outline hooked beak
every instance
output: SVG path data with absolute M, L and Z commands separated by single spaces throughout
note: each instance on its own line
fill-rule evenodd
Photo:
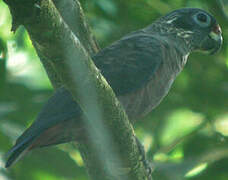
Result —
M 210 31 L 209 37 L 215 41 L 215 46 L 214 50 L 211 51 L 210 54 L 214 54 L 215 53 L 221 48 L 223 40 L 222 36 L 222 32 L 220 27 L 217 23 L 217 25 L 215 25 L 211 32 Z
M 211 55 L 216 53 L 217 52 L 218 52 L 222 45 L 223 38 L 222 37 L 222 32 L 220 27 L 217 23 L 212 29 L 208 36 L 203 42 L 201 45 L 201 49 L 210 53 L 208 54 L 212 54 Z

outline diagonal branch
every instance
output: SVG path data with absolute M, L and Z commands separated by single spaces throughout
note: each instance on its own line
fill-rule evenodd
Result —
M 99 49 L 98 45 L 92 33 L 91 32 L 90 28 L 86 22 L 86 20 L 82 9 L 80 5 L 79 1 L 75 0 L 64 0 L 66 1 L 58 0 L 53 0 L 53 2 L 60 13 L 60 14 L 73 33 L 80 39 L 80 41 L 89 54 L 92 55 L 97 53 Z
M 23 0 L 23 2 L 15 0 L 4 0 L 9 6 L 13 20 L 13 31 L 20 25 L 24 25 L 28 32 L 35 48 L 40 58 L 46 66 L 46 70 L 54 87 L 58 87 L 64 85 L 71 93 L 85 114 L 85 124 L 90 131 L 91 138 L 91 143 L 86 143 L 80 144 L 80 150 L 87 167 L 89 173 L 92 179 L 146 179 L 147 173 L 140 158 L 140 153 L 134 135 L 133 129 L 124 111 L 115 96 L 112 90 L 91 60 L 87 50 L 91 55 L 91 52 L 96 52 L 97 48 L 88 30 L 85 34 L 90 37 L 85 38 L 82 42 L 86 42 L 91 45 L 86 47 L 87 51 L 84 48 L 76 35 L 83 36 L 80 28 L 75 28 L 73 33 L 71 29 L 73 26 L 68 21 L 68 25 L 64 21 L 64 14 L 62 18 L 51 0 Z M 75 6 L 80 9 L 79 2 L 75 0 Z M 82 20 L 82 17 L 76 17 L 76 20 Z M 56 0 L 55 3 L 60 2 Z
M 224 16 L 227 21 L 228 21 L 228 15 L 226 11 L 224 6 L 225 6 L 223 1 L 222 0 L 218 0 L 216 1 L 221 11 L 223 16 Z

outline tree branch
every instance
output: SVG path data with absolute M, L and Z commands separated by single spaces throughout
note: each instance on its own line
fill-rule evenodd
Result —
M 74 34 L 78 37 L 83 46 L 87 51 L 90 55 L 96 54 L 98 52 L 99 48 L 97 43 L 92 33 L 91 32 L 90 28 L 86 22 L 86 20 L 82 9 L 80 5 L 79 1 L 75 0 L 64 0 L 66 1 L 58 0 L 53 0 L 53 2 L 60 13 L 65 22 L 69 27 Z
M 228 20 L 228 15 L 226 11 L 225 12 L 224 2 L 221 0 L 217 0 L 218 5 L 223 15 L 223 18 L 224 16 L 227 22 Z
M 67 20 L 68 16 L 62 12 L 62 18 L 51 0 L 23 0 L 23 2 L 15 0 L 5 0 L 9 7 L 13 18 L 13 25 L 12 29 L 15 30 L 20 24 L 24 25 L 28 32 L 39 57 L 42 60 L 51 81 L 55 88 L 64 85 L 72 94 L 75 99 L 82 109 L 85 115 L 85 124 L 89 131 L 91 139 L 90 143 L 86 143 L 80 144 L 80 150 L 90 175 L 92 179 L 147 179 L 147 172 L 141 160 L 139 149 L 137 147 L 133 129 L 122 107 L 116 98 L 112 90 L 94 64 L 76 36 L 85 37 L 80 39 L 89 53 L 91 54 L 97 51 L 97 46 L 91 35 L 89 29 L 85 32 L 81 29 L 89 27 L 83 21 L 83 26 L 72 26 L 72 22 Z M 84 20 L 80 13 L 75 13 L 73 17 L 77 20 Z M 75 0 L 75 8 L 81 11 L 80 4 Z M 74 34 L 72 31 L 70 28 L 74 29 Z M 64 21 L 68 21 L 68 25 Z M 55 3 L 60 2 L 56 0 Z M 56 6 L 60 9 L 60 6 Z

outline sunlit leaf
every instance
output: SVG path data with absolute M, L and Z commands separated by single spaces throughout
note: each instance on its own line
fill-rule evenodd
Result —
M 215 125 L 216 131 L 217 131 L 223 135 L 226 136 L 228 136 L 228 115 L 225 115 L 219 118 L 215 121 Z
M 188 172 L 188 173 L 184 176 L 187 177 L 189 178 L 197 175 L 207 168 L 208 164 L 207 166 L 207 163 L 203 163 L 197 166 L 193 169 Z
M 192 131 L 195 128 L 202 123 L 203 117 L 203 115 L 198 113 L 195 113 L 189 110 L 185 109 L 181 109 L 174 111 L 172 114 L 167 117 L 167 122 L 164 128 L 162 138 L 161 136 L 161 140 L 162 144 L 166 145 L 170 143 L 178 137 L 180 138 L 181 137 Z

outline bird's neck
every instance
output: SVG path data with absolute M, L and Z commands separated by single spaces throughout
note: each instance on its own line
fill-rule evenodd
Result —
M 187 59 L 192 50 L 188 43 L 185 39 L 180 38 L 179 36 L 163 34 L 158 33 L 152 37 L 155 37 L 160 40 L 161 44 L 162 42 L 165 47 L 168 47 L 168 49 L 167 49 L 173 57 L 173 59 L 177 60 L 178 61 L 173 61 L 171 64 L 176 67 L 176 70 L 181 71 L 185 65 L 187 61 Z
M 175 48 L 182 56 L 188 56 L 192 51 L 192 49 L 190 45 L 188 44 L 190 44 L 190 40 L 184 39 L 175 35 L 171 36 L 168 35 L 168 38 L 164 38 L 164 39 L 168 39 L 167 42 L 170 46 Z M 165 34 L 164 36 L 166 36 Z
M 175 28 L 170 24 L 168 25 L 164 23 L 158 22 L 160 23 L 154 23 L 151 25 L 145 28 L 143 31 L 149 34 L 152 34 L 157 37 L 161 40 L 168 44 L 170 46 L 175 48 L 182 56 L 186 56 L 193 51 L 193 47 L 191 46 L 192 36 L 193 31 L 187 31 Z
M 177 63 L 177 64 L 180 70 L 184 67 L 187 61 L 187 59 L 192 50 L 187 41 L 185 40 L 187 39 L 183 39 L 177 36 L 169 36 L 169 38 L 163 38 L 165 39 L 169 39 L 166 42 L 170 48 L 170 51 L 173 51 L 173 54 L 175 54 L 180 57 L 176 58 L 180 60 Z

